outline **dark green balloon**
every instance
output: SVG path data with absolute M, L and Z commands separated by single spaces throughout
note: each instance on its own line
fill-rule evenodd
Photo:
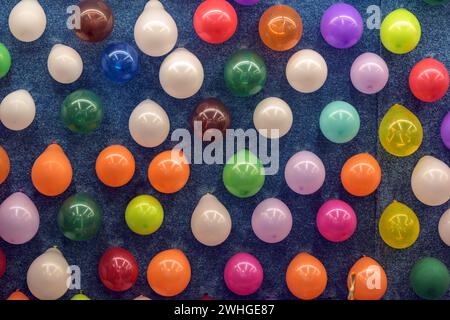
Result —
M 228 60 L 225 66 L 224 73 L 225 82 L 227 86 L 234 95 L 244 97 L 251 96 L 256 94 L 263 89 L 267 79 L 267 71 L 266 66 L 262 58 L 255 52 L 251 50 L 240 50 L 233 54 Z
M 449 0 L 423 0 L 427 3 L 433 5 L 445 4 L 449 2 Z
M 87 90 L 78 90 L 67 96 L 63 103 L 61 110 L 61 114 L 64 124 L 73 132 L 86 134 L 91 132 L 98 128 L 102 122 L 104 113 L 102 103 L 99 97 L 91 91 Z
M 429 299 L 429 300 L 441 298 L 448 290 L 450 285 L 450 277 L 448 269 L 442 262 L 437 259 L 429 257 L 426 257 L 416 262 L 411 271 L 410 276 L 410 284 L 416 294 L 423 299 Z
M 58 225 L 63 234 L 68 238 L 72 240 L 79 241 L 89 240 L 96 235 L 100 228 L 102 223 L 102 210 L 94 199 L 89 195 L 85 193 L 78 193 L 65 200 L 59 211 L 58 218 Z

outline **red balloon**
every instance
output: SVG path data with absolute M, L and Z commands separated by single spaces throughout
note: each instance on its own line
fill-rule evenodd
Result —
M 128 251 L 119 247 L 110 247 L 103 255 L 100 260 L 98 269 L 100 278 L 102 282 L 108 289 L 119 292 L 125 291 L 131 288 L 135 283 L 138 277 L 138 265 L 133 255 Z
M 426 58 L 416 64 L 411 71 L 409 78 L 409 85 L 412 92 L 417 99 L 426 102 L 433 102 L 442 98 L 448 90 L 449 86 L 449 75 L 445 66 L 440 62 L 432 58 Z
M 6 265 L 7 261 L 6 260 L 6 256 L 1 248 L 0 249 L 0 279 L 3 276 L 6 271 Z
M 237 27 L 238 21 L 237 15 L 235 10 L 231 4 L 224 0 L 206 0 L 199 5 L 194 15 L 194 29 L 199 37 L 206 42 L 214 44 L 219 44 L 224 42 L 231 38 L 235 32 Z

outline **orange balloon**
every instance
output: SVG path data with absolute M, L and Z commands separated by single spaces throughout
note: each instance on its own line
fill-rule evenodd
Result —
M 186 289 L 191 279 L 191 269 L 189 261 L 183 252 L 177 249 L 171 249 L 169 250 L 162 251 L 152 258 L 147 269 L 147 281 L 152 289 L 161 296 L 170 297 L 178 295 Z
M 131 152 L 126 147 L 119 145 L 112 145 L 102 150 L 96 161 L 96 172 L 99 180 L 109 187 L 120 187 L 125 185 L 133 178 L 135 171 L 135 160 Z
M 9 300 L 30 300 L 25 294 L 18 290 L 14 292 L 6 299 Z
M 378 300 L 383 297 L 387 289 L 387 277 L 383 268 L 373 259 L 369 257 L 363 257 L 357 261 L 350 270 L 348 276 L 349 300 Z
M 162 193 L 174 193 L 183 188 L 189 179 L 190 171 L 189 163 L 181 150 L 174 150 L 165 151 L 157 155 L 151 162 L 148 169 L 148 178 L 152 186 L 158 191 Z
M 9 174 L 10 170 L 10 162 L 9 157 L 6 151 L 3 147 L 0 146 L 0 184 L 1 184 L 5 181 Z
M 36 189 L 42 194 L 49 196 L 56 196 L 61 194 L 67 190 L 72 180 L 73 173 L 70 161 L 60 146 L 54 143 L 48 146 L 44 152 L 37 158 L 32 167 L 32 182 Z
M 376 159 L 368 153 L 361 153 L 356 155 L 355 155 L 346 161 L 341 172 L 341 177 L 342 183 L 346 191 L 355 196 L 366 196 L 374 192 L 378 187 L 381 181 L 381 175 L 382 177 L 381 169 Z
M 289 264 L 286 274 L 286 281 L 289 291 L 295 296 L 300 299 L 307 300 L 315 299 L 323 293 L 327 285 L 327 272 L 320 260 L 307 253 L 299 253 Z

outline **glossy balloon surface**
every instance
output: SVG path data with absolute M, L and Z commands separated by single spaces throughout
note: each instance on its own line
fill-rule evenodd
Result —
M 409 11 L 403 8 L 400 8 L 393 11 L 385 17 L 381 25 L 380 33 L 381 41 L 384 47 L 391 52 L 397 54 L 404 54 L 414 50 L 417 46 L 421 38 L 421 26 L 415 15 Z
M 164 215 L 164 211 L 161 204 L 155 197 L 147 195 L 140 195 L 131 200 L 128 205 L 125 212 L 125 220 L 129 228 L 135 233 L 141 235 L 148 235 L 157 231 L 163 223 Z
M 6 76 L 10 70 L 12 61 L 10 53 L 7 47 L 2 43 L 0 43 L 0 79 Z
M 450 149 L 450 111 L 444 118 L 441 125 L 440 130 L 441 137 L 444 144 L 447 148 L 448 149 Z M 1 182 L 1 178 L 0 180 Z
M 332 142 L 337 143 L 345 143 L 351 141 L 358 134 L 360 127 L 360 119 L 358 111 L 349 103 L 342 101 L 335 101 L 328 104 L 322 111 L 320 117 L 320 127 L 321 131 L 326 138 Z
M 333 242 L 341 242 L 350 238 L 356 230 L 357 222 L 357 217 L 352 207 L 345 202 L 340 200 L 329 200 L 320 207 L 316 219 L 316 225 L 321 235 L 326 239 Z
M 439 220 L 438 229 L 439 235 L 442 241 L 448 246 L 450 246 L 450 209 L 446 210 Z
M 256 236 L 261 240 L 267 243 L 277 243 L 285 239 L 289 234 L 292 228 L 293 221 L 291 211 L 284 202 L 275 198 L 268 198 L 259 203 L 253 212 L 252 218 L 251 220 L 252 228 Z
M 222 101 L 216 98 L 208 98 L 203 100 L 196 106 L 191 115 L 191 126 L 197 137 L 209 141 L 207 140 L 215 141 L 218 133 L 214 131 L 217 130 L 222 134 L 222 138 L 224 138 L 226 134 L 226 130 L 230 129 L 232 117 L 228 108 L 224 105 Z M 206 133 L 209 129 L 210 131 Z
M 0 186 L 6 180 L 9 175 L 10 171 L 10 160 L 7 152 L 1 145 L 0 147 Z
M 169 194 L 177 192 L 185 186 L 190 176 L 190 167 L 187 159 L 182 151 L 174 149 L 175 150 L 169 150 L 159 153 L 150 163 L 148 170 L 148 178 L 152 186 L 159 192 Z
M 64 84 L 69 84 L 77 81 L 80 77 L 83 71 L 83 63 L 82 59 L 80 55 L 77 51 L 70 47 L 65 45 L 57 44 L 53 46 L 53 47 L 48 57 L 47 63 L 47 67 L 50 74 L 53 79 L 58 82 Z
M 450 284 L 450 275 L 447 266 L 440 260 L 430 257 L 426 257 L 416 262 L 413 267 L 410 273 L 410 285 L 416 294 L 423 299 L 434 300 L 442 298 L 448 291 Z
M 139 70 L 139 58 L 138 53 L 134 47 L 127 43 L 122 42 L 120 43 L 114 43 L 105 48 L 102 54 L 101 61 L 101 65 L 103 72 L 107 78 L 116 83 L 124 83 L 133 79 L 137 74 Z
M 110 187 L 120 187 L 126 185 L 133 178 L 135 171 L 135 160 L 132 154 L 126 147 L 119 145 L 113 145 L 103 149 L 97 158 L 95 167 L 97 176 L 101 182 Z
M 316 51 L 308 49 L 303 49 L 292 55 L 288 61 L 286 68 L 286 76 L 288 81 L 292 88 L 302 93 L 311 93 L 320 89 L 324 84 L 328 76 L 328 69 L 327 64 L 323 57 Z
M 119 247 L 112 247 L 104 252 L 99 262 L 98 270 L 100 279 L 105 286 L 107 288 L 113 291 L 122 292 L 127 290 L 133 287 L 138 277 L 138 265 L 133 255 L 128 251 Z
M 36 106 L 33 98 L 27 90 L 20 89 L 9 94 L 3 99 L 0 105 L 0 120 L 3 125 L 10 130 L 16 131 L 20 131 L 25 129 L 31 125 L 35 117 L 36 113 Z
M 319 190 L 324 183 L 326 175 L 326 171 L 322 160 L 315 154 L 309 151 L 300 151 L 292 156 L 287 162 L 284 173 L 286 182 L 291 190 L 302 195 L 309 195 Z
M 439 61 L 432 58 L 427 58 L 418 62 L 411 71 L 409 77 L 409 87 L 416 98 L 425 102 L 434 102 L 444 97 L 448 90 L 450 81 L 448 71 L 444 64 Z
M 377 160 L 369 154 L 365 153 L 361 153 L 351 157 L 345 163 L 341 172 L 341 181 L 346 191 L 355 196 L 367 196 L 373 193 L 378 187 L 381 181 L 382 173 Z
M 40 3 L 36 0 L 21 0 L 13 8 L 10 13 L 8 21 L 10 31 L 17 40 L 24 42 L 32 42 L 40 38 L 45 31 L 47 23 L 46 15 Z
M 82 40 L 90 42 L 100 42 L 106 39 L 112 32 L 114 25 L 114 17 L 111 9 L 104 0 L 82 0 L 78 5 L 80 9 L 80 27 L 75 29 L 75 35 Z
M 388 282 L 386 274 L 384 270 L 377 261 L 369 257 L 362 257 L 353 265 L 348 274 L 347 283 L 349 290 L 349 300 L 378 300 L 382 299 L 387 290 Z
M 261 287 L 264 276 L 263 268 L 257 258 L 250 254 L 242 252 L 236 254 L 229 259 L 225 266 L 224 275 L 225 284 L 230 291 L 237 295 L 244 296 L 250 295 L 256 292 Z
M 292 126 L 293 122 L 293 114 L 289 105 L 282 99 L 274 97 L 270 97 L 261 101 L 257 106 L 253 114 L 253 120 L 255 127 L 261 135 L 267 138 L 274 139 L 280 138 L 288 133 Z
M 389 69 L 385 61 L 378 55 L 367 51 L 356 58 L 352 65 L 350 73 L 351 81 L 354 87 L 359 91 L 366 94 L 374 94 L 380 92 L 386 85 L 389 79 Z

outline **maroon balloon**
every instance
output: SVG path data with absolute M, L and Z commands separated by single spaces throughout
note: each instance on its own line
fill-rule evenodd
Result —
M 98 269 L 100 278 L 102 282 L 108 289 L 119 292 L 128 290 L 134 285 L 138 277 L 138 265 L 133 255 L 128 251 L 119 247 L 110 247 L 103 255 L 100 260 Z
M 80 19 L 80 28 L 75 30 L 77 36 L 82 40 L 90 42 L 100 42 L 107 38 L 112 32 L 114 25 L 114 17 L 111 9 L 103 0 L 82 0 L 79 5 L 81 18 Z
M 3 276 L 6 271 L 6 265 L 7 261 L 6 260 L 6 256 L 1 248 L 0 249 L 0 279 Z
M 191 117 L 191 125 L 194 130 L 194 123 L 197 121 L 202 123 L 202 136 L 209 129 L 216 129 L 221 131 L 224 136 L 227 128 L 228 130 L 231 125 L 231 117 L 230 113 L 228 109 L 219 99 L 213 98 L 209 98 L 200 102 L 194 110 Z

